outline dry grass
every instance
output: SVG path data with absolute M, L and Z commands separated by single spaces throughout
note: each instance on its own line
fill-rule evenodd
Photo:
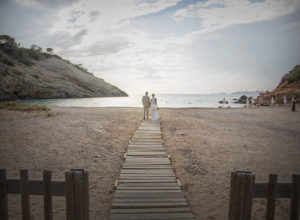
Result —
M 51 109 L 45 106 L 42 106 L 26 104 L 21 103 L 14 101 L 9 101 L 7 102 L 1 102 L 0 105 L 0 109 L 5 109 L 19 111 L 45 111 L 49 112 L 50 110 Z

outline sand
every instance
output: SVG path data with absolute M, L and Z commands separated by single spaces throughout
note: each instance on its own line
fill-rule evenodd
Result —
M 292 173 L 300 173 L 300 112 L 291 112 L 286 108 L 261 108 L 259 109 L 164 109 L 158 110 L 161 118 L 166 151 L 171 156 L 174 169 L 182 184 L 185 195 L 197 219 L 227 219 L 230 173 L 233 169 L 250 170 L 255 174 L 258 181 L 266 181 L 269 173 L 278 173 L 280 181 L 290 181 Z M 19 170 L 25 168 L 29 170 L 30 179 L 41 179 L 44 167 L 53 171 L 53 179 L 64 180 L 64 171 L 73 168 L 88 168 L 90 175 L 90 219 L 108 219 L 110 206 L 113 196 L 113 185 L 118 176 L 129 141 L 142 119 L 142 108 L 59 108 L 51 108 L 55 115 L 50 117 L 41 112 L 21 112 L 0 110 L 0 167 L 7 169 L 8 178 L 18 178 Z M 21 219 L 20 196 L 9 195 L 9 212 L 11 219 Z M 32 210 L 32 219 L 42 219 L 42 196 L 31 196 Z M 54 202 L 54 219 L 65 219 L 65 200 L 61 197 L 55 197 Z M 289 209 L 287 201 L 278 200 L 277 216 L 281 219 L 287 219 Z M 256 201 L 253 213 L 253 219 L 263 219 L 265 201 L 260 199 Z
M 8 178 L 18 178 L 19 170 L 25 168 L 29 170 L 30 179 L 42 179 L 42 172 L 43 168 L 52 170 L 53 174 L 53 179 L 64 180 L 64 171 L 73 168 L 86 168 L 89 170 L 90 206 L 90 219 L 108 219 L 110 205 L 112 201 L 114 181 L 118 178 L 125 153 L 128 145 L 128 141 L 132 136 L 142 118 L 138 109 L 130 108 L 125 109 L 109 108 L 53 108 L 53 111 L 59 114 L 52 117 L 46 117 L 45 113 L 31 112 L 33 113 L 0 110 L 0 138 L 1 142 L 0 153 L 0 168 L 7 168 L 7 174 Z M 9 196 L 9 212 L 11 219 L 21 219 L 20 215 L 21 211 L 19 201 L 21 196 Z M 32 196 L 31 200 L 32 206 L 32 217 L 36 220 L 42 219 L 43 211 L 42 200 L 42 196 Z M 54 204 L 54 219 L 65 219 L 65 201 L 63 197 L 56 197 Z
M 166 110 L 160 111 L 166 150 L 171 156 L 176 175 L 180 178 L 186 197 L 197 219 L 227 219 L 229 203 L 230 172 L 234 170 L 251 170 L 256 176 L 256 181 L 267 181 L 270 173 L 278 173 L 278 180 L 291 182 L 291 174 L 300 172 L 300 112 L 292 112 L 287 108 L 260 108 L 258 109 L 214 109 Z M 276 214 L 277 219 L 288 219 L 289 209 L 289 202 L 282 199 L 277 201 Z M 256 199 L 253 212 L 253 220 L 262 219 L 265 213 L 265 199 Z

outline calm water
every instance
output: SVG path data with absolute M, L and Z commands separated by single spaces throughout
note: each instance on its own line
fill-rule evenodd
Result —
M 217 103 L 224 98 L 229 102 L 225 107 L 229 106 L 235 108 L 245 106 L 242 104 L 234 104 L 232 99 L 238 98 L 242 95 L 252 96 L 256 97 L 258 94 L 258 92 L 253 92 L 249 93 L 245 93 L 223 94 L 157 94 L 156 96 L 158 100 L 158 106 L 162 108 L 190 108 L 194 107 L 211 108 L 217 108 L 224 105 Z M 23 100 L 19 102 L 25 103 L 43 105 L 48 106 L 71 107 L 140 107 L 142 106 L 141 102 L 142 94 L 138 95 L 131 95 L 128 97 L 116 97 L 94 98 L 77 98 L 55 99 L 41 99 Z

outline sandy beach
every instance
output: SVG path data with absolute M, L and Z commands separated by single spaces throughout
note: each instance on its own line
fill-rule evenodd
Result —
M 171 157 L 175 172 L 182 184 L 185 195 L 197 219 L 227 219 L 229 191 L 230 173 L 233 169 L 250 170 L 255 174 L 258 181 L 267 181 L 269 173 L 277 173 L 280 181 L 291 181 L 292 173 L 300 173 L 300 112 L 291 112 L 289 108 L 279 108 L 242 109 L 162 109 L 158 112 L 161 116 L 164 144 L 167 152 Z M 110 206 L 113 196 L 113 184 L 118 177 L 129 140 L 142 119 L 142 108 L 52 108 L 53 116 L 49 117 L 43 112 L 24 112 L 0 110 L 0 168 L 6 168 L 8 178 L 19 178 L 19 170 L 25 168 L 29 170 L 30 179 L 41 179 L 43 168 L 52 170 L 54 179 L 64 180 L 64 171 L 73 168 L 89 168 L 90 182 L 90 219 L 108 219 Z M 9 214 L 12 219 L 21 219 L 20 196 L 9 195 Z M 42 196 L 31 196 L 32 210 L 32 219 L 41 219 L 42 213 Z M 54 202 L 54 219 L 65 219 L 65 199 L 55 197 Z M 284 200 L 278 200 L 276 211 L 278 219 L 287 219 L 289 211 L 289 202 Z M 253 219 L 263 219 L 265 201 L 261 199 L 254 202 Z

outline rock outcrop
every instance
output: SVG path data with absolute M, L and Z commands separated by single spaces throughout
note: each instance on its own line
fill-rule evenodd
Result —
M 293 97 L 298 103 L 300 100 L 300 65 L 296 65 L 291 71 L 282 77 L 280 82 L 278 86 L 272 91 L 271 92 L 267 91 L 265 93 L 261 93 L 258 99 L 259 104 L 266 105 L 271 103 L 272 96 L 273 97 L 275 104 L 283 104 L 284 97 L 286 97 L 288 103 L 290 103 Z
M 74 65 L 56 56 L 43 54 L 38 60 L 32 60 L 32 65 L 26 65 L 13 59 L 13 58 L 2 52 L 0 58 L 0 100 L 30 99 L 41 98 L 71 98 L 94 97 L 128 96 L 125 92 L 88 72 L 82 71 Z

